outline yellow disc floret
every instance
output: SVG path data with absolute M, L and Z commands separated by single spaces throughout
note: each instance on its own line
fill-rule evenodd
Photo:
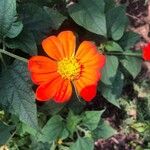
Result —
M 56 142 L 60 145 L 63 143 L 62 139 L 60 139 Z
M 62 77 L 62 78 L 66 79 L 73 80 L 78 78 L 80 74 L 80 69 L 81 71 L 80 66 L 80 64 L 79 63 L 75 57 L 68 57 L 70 58 L 65 58 L 62 60 L 58 62 L 58 72 Z

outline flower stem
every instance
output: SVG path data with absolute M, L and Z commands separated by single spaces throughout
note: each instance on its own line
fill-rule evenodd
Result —
M 6 70 L 7 68 L 7 66 L 4 59 L 2 54 L 0 52 L 0 57 L 1 61 L 3 64 L 5 68 Z M 4 40 L 2 41 L 3 49 L 2 49 L 4 52 L 5 48 L 5 41 Z
M 19 60 L 27 63 L 28 60 L 27 59 L 14 54 L 2 49 L 0 49 L 1 56 L 3 54 L 4 54 Z
M 89 132 L 79 126 L 77 126 L 77 129 L 82 132 L 86 133 Z
M 7 145 L 11 139 L 12 139 L 15 134 L 16 134 L 17 130 L 15 130 L 11 135 L 7 141 L 6 142 Z
M 91 137 L 91 131 L 87 130 L 86 130 L 78 125 L 77 128 L 80 132 L 83 132 L 85 137 Z
M 6 64 L 3 57 L 1 53 L 0 54 L 0 59 L 5 68 L 7 68 L 6 65 Z
M 123 53 L 117 52 L 111 52 L 107 53 L 107 52 L 104 54 L 109 55 L 115 55 L 126 56 L 137 57 L 141 57 L 141 53 L 134 53 L 122 52 Z
M 56 146 L 55 142 L 53 141 L 52 145 L 50 149 L 53 150 L 55 150 Z
M 72 82 L 76 96 L 80 103 L 81 101 L 81 100 L 79 96 L 78 97 L 79 94 L 74 83 L 75 82 Z

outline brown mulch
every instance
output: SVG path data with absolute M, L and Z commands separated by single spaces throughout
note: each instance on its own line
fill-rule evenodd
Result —
M 130 134 L 126 134 L 128 135 L 122 134 L 118 134 L 109 139 L 105 140 L 101 140 L 101 139 L 96 142 L 95 145 L 95 150 L 135 150 L 137 146 L 142 147 L 143 143 L 142 140 L 138 140 L 140 139 L 138 134 L 132 133 Z

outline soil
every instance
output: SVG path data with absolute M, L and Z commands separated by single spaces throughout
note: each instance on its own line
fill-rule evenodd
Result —
M 140 148 L 142 145 L 142 141 L 139 140 L 139 138 L 138 134 L 132 133 L 130 134 L 125 135 L 123 134 L 118 134 L 107 140 L 98 140 L 95 145 L 96 145 L 95 148 L 96 146 L 96 150 L 135 150 L 138 144 Z

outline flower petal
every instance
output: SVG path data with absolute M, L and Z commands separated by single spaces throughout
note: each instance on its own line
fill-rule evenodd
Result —
M 89 41 L 83 41 L 80 45 L 78 49 L 76 54 L 76 58 L 78 59 L 80 63 L 88 67 L 92 67 L 99 68 L 99 69 L 103 67 L 105 63 L 105 57 L 104 55 L 99 53 L 96 46 L 95 45 L 95 44 Z
M 89 60 L 85 62 L 81 62 L 85 65 L 82 65 L 86 68 L 98 69 L 98 70 L 103 68 L 105 64 L 106 60 L 106 57 L 103 55 L 98 53 L 93 57 L 89 58 Z
M 56 62 L 52 60 L 47 57 L 41 56 L 34 56 L 30 58 L 28 62 L 28 68 L 30 72 L 39 73 L 46 73 L 55 72 L 57 70 L 57 66 Z
M 81 74 L 81 78 L 83 77 L 83 78 L 91 80 L 91 82 L 95 82 L 94 83 L 98 81 L 99 80 L 100 80 L 101 75 L 99 71 L 92 69 L 94 68 L 90 69 L 86 68 L 88 69 L 84 69 Z M 80 79 L 80 78 L 78 79 L 79 81 Z
M 142 50 L 142 58 L 146 61 L 150 61 L 150 43 L 148 43 Z
M 62 84 L 63 80 L 61 77 L 59 77 L 47 83 L 41 85 L 37 88 L 36 92 L 36 96 L 37 100 L 42 101 L 47 101 L 54 97 L 59 88 L 60 84 Z
M 55 60 L 61 60 L 63 57 L 63 47 L 61 43 L 57 37 L 55 36 L 51 36 L 47 38 L 42 41 L 42 46 L 44 50 L 47 54 L 47 55 Z
M 72 86 L 70 81 L 68 80 L 64 80 L 64 83 L 63 81 L 59 89 L 54 97 L 55 102 L 59 103 L 63 103 L 69 100 L 72 94 Z
M 82 60 L 86 61 L 84 60 L 89 60 L 90 57 L 91 59 L 91 56 L 95 56 L 96 53 L 97 55 L 97 48 L 93 42 L 87 41 L 83 41 L 80 45 L 76 53 L 76 56 L 78 59 L 84 61 Z
M 97 89 L 97 85 L 90 85 L 82 89 L 82 92 L 81 90 L 80 95 L 85 101 L 90 102 L 96 95 Z
M 56 72 L 51 72 L 53 73 L 31 73 L 31 79 L 34 83 L 38 85 L 43 84 L 47 82 L 49 82 L 53 80 L 59 76 L 60 75 Z
M 74 84 L 79 94 L 80 94 L 81 91 L 86 87 L 90 85 L 98 84 L 97 83 L 98 78 L 97 80 L 98 77 L 96 77 L 93 81 L 92 76 L 94 75 L 91 75 L 91 77 L 87 76 L 89 77 L 86 76 L 82 76 L 77 80 L 74 81 Z
M 61 32 L 58 36 L 59 39 L 62 44 L 64 52 L 64 57 L 68 57 L 72 56 L 75 52 L 76 44 L 76 38 L 74 34 L 72 33 L 74 32 L 68 31 L 65 31 Z

